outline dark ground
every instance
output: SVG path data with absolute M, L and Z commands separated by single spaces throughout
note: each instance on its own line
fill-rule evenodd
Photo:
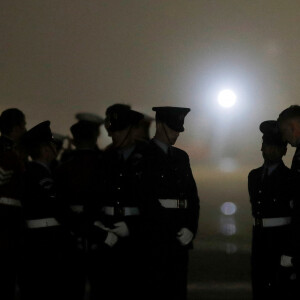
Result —
M 189 280 L 188 287 L 188 300 L 251 300 L 250 270 L 249 259 L 250 259 L 249 252 L 245 251 L 238 251 L 235 253 L 229 254 L 220 249 L 214 250 L 211 250 L 205 246 L 200 249 L 195 249 L 190 252 Z M 20 299 L 17 295 L 16 300 Z M 88 291 L 86 297 L 88 300 Z
M 188 300 L 194 300 L 198 299 L 205 300 L 246 300 L 251 299 L 250 270 L 249 259 L 249 253 L 245 252 L 239 252 L 232 254 L 228 254 L 224 251 L 192 250 L 190 257 L 189 283 L 188 288 Z

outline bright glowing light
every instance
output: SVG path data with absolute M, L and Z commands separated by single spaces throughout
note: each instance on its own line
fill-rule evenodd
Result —
M 232 90 L 226 89 L 228 90 L 223 90 L 219 93 L 218 97 L 218 101 L 219 105 L 225 108 L 229 108 L 235 105 L 236 101 L 236 95 Z
M 221 206 L 221 212 L 225 215 L 232 215 L 236 213 L 237 209 L 236 205 L 232 202 L 224 202 Z

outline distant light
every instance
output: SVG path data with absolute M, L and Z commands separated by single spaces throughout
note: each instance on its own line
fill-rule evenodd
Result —
M 237 231 L 236 224 L 234 217 L 230 216 L 221 216 L 220 219 L 220 231 L 223 235 L 227 236 L 231 236 L 235 235 Z
M 235 235 L 237 230 L 236 229 L 236 225 L 231 223 L 227 223 L 229 224 L 224 224 L 221 228 L 221 233 L 226 236 L 230 236 Z
M 221 212 L 225 215 L 232 215 L 236 213 L 237 209 L 236 205 L 232 202 L 224 202 L 221 206 L 220 211 L 221 209 Z
M 221 91 L 218 96 L 218 101 L 219 105 L 225 108 L 229 108 L 235 105 L 236 101 L 236 95 L 232 90 L 226 89 Z
M 233 254 L 237 252 L 238 248 L 236 244 L 232 243 L 228 243 L 226 244 L 226 248 L 225 252 L 228 254 Z

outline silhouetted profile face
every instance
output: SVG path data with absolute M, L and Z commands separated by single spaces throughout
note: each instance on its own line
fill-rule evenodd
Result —
M 25 117 L 22 122 L 14 128 L 15 132 L 15 134 L 16 140 L 20 139 L 20 138 L 26 131 L 26 124 Z
M 16 108 L 13 108 L 3 111 L 0 117 L 0 130 L 1 134 L 6 136 L 15 141 L 19 140 L 22 135 L 26 132 L 26 121 L 25 116 L 23 112 Z
M 296 134 L 297 120 L 287 120 L 283 122 L 279 125 L 280 131 L 284 140 L 288 142 L 291 146 L 296 147 L 298 142 L 299 138 Z
M 127 127 L 127 128 L 120 130 L 112 131 L 110 132 L 113 144 L 115 148 L 121 147 L 125 147 L 130 143 L 131 139 L 130 131 L 130 127 Z
M 157 122 L 156 137 L 157 138 L 163 142 L 170 145 L 174 145 L 176 142 L 180 134 L 181 133 L 172 129 L 167 125 L 166 124 L 161 122 Z
M 285 146 L 273 145 L 268 144 L 264 142 L 263 141 L 261 149 L 263 157 L 266 163 L 275 163 L 279 162 L 286 153 L 287 149 Z
M 46 146 L 45 147 L 43 151 L 44 151 L 43 155 L 44 154 L 46 159 L 49 163 L 56 159 L 58 154 L 57 148 L 56 147 L 55 142 L 52 142 L 52 141 Z

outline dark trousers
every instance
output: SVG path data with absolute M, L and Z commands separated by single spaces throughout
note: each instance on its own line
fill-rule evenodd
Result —
M 187 280 L 188 268 L 189 250 L 186 248 L 171 244 L 165 244 L 163 245 L 153 245 L 148 248 L 148 257 L 146 258 L 148 261 L 146 273 L 147 275 L 147 291 L 148 295 L 147 299 L 176 300 L 185 300 L 187 297 Z
M 47 227 L 49 228 L 35 229 L 29 229 L 25 236 L 24 243 L 21 269 L 19 282 L 21 299 L 24 300 L 62 300 L 68 299 L 68 286 L 66 286 L 66 280 L 68 275 L 66 265 L 66 237 L 58 227 Z
M 119 241 L 115 246 L 111 248 L 105 245 L 102 246 L 95 250 L 91 250 L 89 255 L 90 261 L 89 266 L 91 294 L 91 300 L 128 299 L 135 300 L 144 298 L 144 295 L 141 295 L 141 282 L 146 279 L 142 277 L 141 270 L 143 266 L 140 257 L 141 253 L 136 242 L 126 237 L 124 240 Z
M 294 268 L 283 268 L 280 264 L 281 255 L 285 253 L 284 251 L 287 244 L 286 238 L 289 236 L 290 230 L 289 226 L 283 226 L 285 227 L 269 228 L 253 228 L 252 251 L 251 259 L 253 300 L 268 299 L 293 299 L 291 291 L 295 285 L 295 280 L 293 280 L 293 273 L 295 273 Z
M 88 270 L 87 266 L 88 266 L 86 246 L 86 242 L 83 238 L 81 242 L 78 242 L 75 238 L 71 238 L 69 242 L 66 261 L 67 272 L 67 276 L 65 279 L 65 284 L 68 289 L 68 299 L 77 300 L 83 300 L 85 296 L 86 288 L 86 284 L 88 276 Z
M 0 268 L 0 299 L 11 300 L 15 299 L 16 284 L 17 276 L 19 254 L 16 250 L 15 248 L 11 247 L 8 249 L 3 249 L 5 248 L 0 246 L 1 267 Z M 2 243 L 2 239 L 0 237 L 0 244 Z
M 10 207 L 4 207 L 1 204 L 0 221 L 0 255 L 1 259 L 0 274 L 0 299 L 11 300 L 15 299 L 16 286 L 17 280 L 17 276 L 20 266 L 21 249 L 22 237 L 22 228 L 23 224 L 21 214 L 18 210 L 13 211 Z

